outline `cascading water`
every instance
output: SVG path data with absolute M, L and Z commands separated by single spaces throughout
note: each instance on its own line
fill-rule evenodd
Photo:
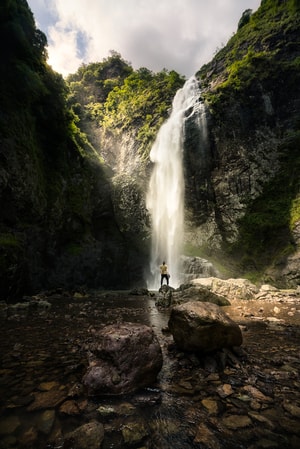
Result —
M 150 272 L 147 284 L 149 289 L 157 289 L 160 284 L 159 277 L 159 266 L 165 260 L 171 276 L 170 283 L 174 288 L 181 284 L 180 273 L 180 258 L 182 250 L 184 233 L 184 184 L 183 161 L 183 151 L 185 120 L 192 115 L 199 109 L 200 91 L 198 80 L 192 76 L 176 94 L 173 101 L 171 114 L 169 118 L 161 127 L 150 153 L 150 158 L 154 165 L 153 171 L 150 180 L 146 201 L 146 205 L 151 215 L 152 227 L 152 238 Z

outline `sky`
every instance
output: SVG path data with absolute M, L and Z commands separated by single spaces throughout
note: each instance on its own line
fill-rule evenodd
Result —
M 76 71 L 82 63 L 99 62 L 110 56 L 112 50 L 117 52 L 136 70 L 143 66 L 155 72 L 165 69 L 174 70 L 188 78 L 196 73 L 202 65 L 210 61 L 218 49 L 222 48 L 236 31 L 239 20 L 246 9 L 256 11 L 262 0 L 27 0 L 36 22 L 37 27 L 46 34 L 48 42 L 48 62 L 54 70 L 65 76 Z

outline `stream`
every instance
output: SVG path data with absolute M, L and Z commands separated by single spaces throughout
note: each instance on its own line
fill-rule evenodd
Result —
M 132 295 L 128 292 L 93 292 L 89 296 L 78 293 L 72 296 L 58 292 L 37 301 L 33 300 L 7 307 L 3 302 L 0 308 L 1 384 L 0 448 L 77 449 L 66 437 L 68 433 L 91 421 L 101 422 L 104 427 L 104 437 L 99 449 L 119 448 L 164 449 L 212 448 L 217 449 L 296 448 L 300 447 L 300 433 L 299 426 L 300 412 L 299 345 L 300 311 L 299 298 L 289 298 L 278 304 L 250 301 L 235 302 L 224 309 L 241 326 L 244 340 L 242 347 L 234 351 L 224 350 L 217 354 L 202 359 L 193 354 L 185 354 L 177 350 L 167 329 L 169 310 L 156 308 L 154 297 Z M 132 395 L 112 398 L 88 397 L 80 381 L 88 366 L 88 349 L 95 333 L 105 325 L 126 321 L 146 324 L 152 327 L 160 342 L 164 360 L 163 367 L 154 385 Z

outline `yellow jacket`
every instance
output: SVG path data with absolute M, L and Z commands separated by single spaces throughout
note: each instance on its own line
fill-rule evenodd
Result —
M 160 265 L 160 268 L 161 274 L 167 274 L 168 270 L 168 269 L 167 265 L 163 264 L 164 265 Z

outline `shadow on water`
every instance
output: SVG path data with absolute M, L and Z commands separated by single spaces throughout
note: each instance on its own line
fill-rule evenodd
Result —
M 231 413 L 236 416 L 247 415 L 250 398 L 238 392 L 242 385 L 248 383 L 250 378 L 256 376 L 259 383 L 264 376 L 263 392 L 267 396 L 272 396 L 278 387 L 283 390 L 289 399 L 295 398 L 294 392 L 298 381 L 284 373 L 284 385 L 271 384 L 272 378 L 268 371 L 260 372 L 257 367 L 258 360 L 252 360 L 252 372 L 248 372 L 243 365 L 227 367 L 222 373 L 217 373 L 213 365 L 204 366 L 194 355 L 188 355 L 177 352 L 171 336 L 165 332 L 169 317 L 169 310 L 157 310 L 154 298 L 133 296 L 121 292 L 96 294 L 90 297 L 69 298 L 58 296 L 47 298 L 43 305 L 33 304 L 1 309 L 0 347 L 1 351 L 0 384 L 1 409 L 0 428 L 0 448 L 73 449 L 72 443 L 65 443 L 65 435 L 86 423 L 96 421 L 103 424 L 105 435 L 100 449 L 142 449 L 178 449 L 203 448 L 226 449 L 263 447 L 255 444 L 266 435 L 270 445 L 265 447 L 295 447 L 288 438 L 289 426 L 293 427 L 293 419 L 285 421 L 285 425 L 276 434 L 275 422 L 283 421 L 280 416 L 274 418 L 275 406 L 267 414 L 264 410 L 265 404 L 255 411 L 259 404 L 252 399 L 253 413 L 254 418 L 248 426 L 233 430 L 224 427 L 221 421 L 222 416 Z M 98 330 L 109 323 L 136 322 L 151 326 L 158 338 L 163 352 L 164 363 L 155 386 L 125 397 L 111 398 L 88 397 L 80 383 L 88 365 L 88 348 Z M 277 332 L 276 336 L 281 352 L 288 332 L 289 346 L 296 356 L 296 344 L 298 336 L 289 328 L 284 328 L 281 334 Z M 264 323 L 257 323 L 249 335 L 254 335 L 252 347 L 265 337 Z M 229 399 L 216 392 L 224 384 L 236 390 L 236 397 Z M 290 366 L 296 363 L 292 353 L 288 358 Z M 259 412 L 264 414 L 259 423 Z
M 159 387 L 144 392 L 146 404 L 132 406 L 129 413 L 125 405 L 134 401 L 134 397 L 108 399 L 88 398 L 82 390 L 81 379 L 87 368 L 87 355 L 89 344 L 93 339 L 93 334 L 105 325 L 120 322 L 136 322 L 150 325 L 157 334 L 167 325 L 168 314 L 159 312 L 154 304 L 154 300 L 146 297 L 126 297 L 122 294 L 103 294 L 98 297 L 72 299 L 60 297 L 49 298 L 51 307 L 41 307 L 25 304 L 11 307 L 2 313 L 1 326 L 1 378 L 0 387 L 1 395 L 0 448 L 38 447 L 63 447 L 63 435 L 92 419 L 103 420 L 107 429 L 102 448 L 122 447 L 122 428 L 129 419 L 130 423 L 139 422 L 146 429 L 141 441 L 148 438 L 148 432 L 158 433 L 157 440 L 167 438 L 154 423 L 157 419 L 153 411 L 152 397 L 156 397 L 159 391 Z M 37 410 L 30 408 L 35 395 L 48 394 L 48 404 L 42 404 Z M 113 405 L 116 411 L 112 412 L 112 417 L 101 417 L 97 410 L 102 404 Z M 63 411 L 60 404 L 64 401 L 73 401 L 77 408 Z M 63 393 L 56 398 L 52 397 L 59 391 Z M 132 444 L 128 440 L 126 448 Z

